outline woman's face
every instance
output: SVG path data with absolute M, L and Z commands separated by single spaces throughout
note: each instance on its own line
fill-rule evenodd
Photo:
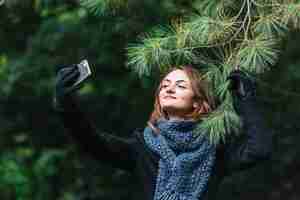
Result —
M 161 88 L 159 94 L 159 101 L 162 108 L 167 113 L 169 118 L 184 118 L 188 114 L 189 114 L 196 108 L 197 104 L 194 100 L 194 93 L 192 89 L 191 83 L 186 73 L 182 70 L 178 69 L 171 72 L 162 80 L 161 84 Z

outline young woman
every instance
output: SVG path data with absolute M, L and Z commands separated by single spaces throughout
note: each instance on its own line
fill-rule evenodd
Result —
M 98 133 L 80 110 L 72 94 L 75 90 L 72 85 L 79 74 L 76 65 L 63 67 L 57 72 L 56 89 L 57 109 L 61 116 L 65 126 L 83 148 L 94 155 L 101 162 L 105 162 L 117 168 L 121 168 L 137 175 L 139 183 L 143 186 L 141 199 L 150 200 L 210 200 L 216 197 L 218 185 L 224 177 L 235 171 L 253 166 L 258 161 L 266 159 L 270 156 L 271 148 L 271 135 L 264 126 L 261 116 L 256 109 L 255 100 L 254 83 L 241 71 L 237 70 L 232 72 L 228 78 L 232 85 L 231 91 L 234 96 L 234 106 L 243 121 L 244 137 L 238 138 L 227 138 L 225 143 L 214 145 L 210 143 L 205 133 L 195 133 L 195 125 L 200 122 L 202 117 L 210 113 L 214 108 L 214 102 L 208 91 L 207 83 L 203 80 L 197 70 L 189 66 L 185 66 L 173 69 L 165 75 L 156 91 L 154 109 L 144 130 L 135 132 L 130 138 L 126 139 L 103 133 Z

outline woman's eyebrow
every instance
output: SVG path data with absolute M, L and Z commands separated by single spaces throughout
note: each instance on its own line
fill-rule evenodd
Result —
M 184 82 L 188 82 L 187 81 L 183 80 L 177 80 L 176 83 Z M 172 81 L 168 79 L 164 79 L 163 82 L 165 81 L 170 82 Z
M 180 83 L 181 82 L 186 83 L 188 81 L 182 80 L 178 80 L 175 82 Z

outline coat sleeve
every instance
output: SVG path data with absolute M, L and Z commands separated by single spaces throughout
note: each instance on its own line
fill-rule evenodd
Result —
M 116 168 L 125 169 L 123 170 L 131 171 L 135 164 L 135 158 L 133 148 L 133 146 L 136 141 L 134 137 L 126 139 L 102 132 L 98 132 L 91 122 L 87 118 L 84 113 L 80 110 L 77 102 L 74 96 L 67 96 L 65 102 L 59 107 L 61 108 L 56 109 L 63 122 L 64 126 L 66 130 L 72 137 L 76 142 L 82 149 L 84 151 L 92 155 L 93 157 L 101 162 L 109 164 Z
M 263 118 L 257 106 L 256 97 L 251 98 L 246 100 L 239 100 L 235 99 L 234 106 L 242 121 L 243 126 L 242 128 L 243 132 L 242 136 L 229 138 L 229 140 L 225 143 L 224 148 L 224 152 L 225 174 L 230 174 L 235 171 L 247 168 L 253 166 L 260 161 L 270 158 L 272 150 L 272 135 L 270 130 L 265 126 Z

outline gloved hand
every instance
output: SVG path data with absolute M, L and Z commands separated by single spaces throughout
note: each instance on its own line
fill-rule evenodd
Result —
M 65 103 L 66 97 L 79 88 L 79 85 L 74 86 L 74 84 L 79 76 L 80 74 L 78 67 L 74 64 L 70 65 L 57 66 L 55 70 L 56 74 L 55 93 L 55 107 L 58 108 L 62 106 Z
M 255 96 L 256 94 L 256 84 L 253 77 L 249 76 L 251 75 L 245 72 L 238 69 L 236 69 L 230 73 L 227 79 L 228 81 L 229 79 L 230 83 L 229 89 L 231 90 L 232 94 L 238 97 L 239 99 L 244 100 L 250 99 L 250 98 Z

